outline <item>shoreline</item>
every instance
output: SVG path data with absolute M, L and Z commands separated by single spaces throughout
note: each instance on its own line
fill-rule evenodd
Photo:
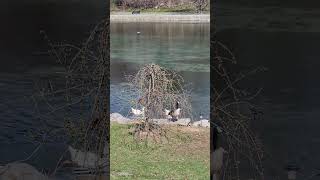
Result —
M 132 15 L 131 13 L 111 13 L 110 16 L 110 22 L 113 23 L 119 23 L 140 22 L 148 22 L 169 23 L 210 23 L 210 14 L 184 14 L 164 13 L 144 13 L 136 15 Z
M 206 119 L 201 119 L 193 121 L 192 122 L 190 118 L 181 118 L 174 122 L 170 121 L 167 120 L 169 119 L 152 119 L 153 122 L 158 124 L 161 125 L 177 125 L 184 126 L 199 127 L 210 128 L 210 120 Z M 116 113 L 110 113 L 110 122 L 115 122 L 121 124 L 132 124 L 139 122 L 135 119 L 132 119 L 124 116 L 119 113 L 114 112 Z

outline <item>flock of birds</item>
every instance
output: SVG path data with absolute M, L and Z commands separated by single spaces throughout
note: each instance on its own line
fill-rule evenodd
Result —
M 170 110 L 166 109 L 164 109 L 164 114 L 168 120 L 170 120 L 174 122 L 177 121 L 181 113 L 181 109 L 180 104 L 177 100 L 175 107 L 174 108 Z M 141 109 L 136 109 L 131 107 L 131 112 L 134 116 L 138 116 L 145 117 L 145 108 L 143 105 Z

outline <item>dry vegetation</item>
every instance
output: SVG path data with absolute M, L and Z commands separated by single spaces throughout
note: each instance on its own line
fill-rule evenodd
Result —
M 251 101 L 260 93 L 261 89 L 260 89 L 255 92 L 244 91 L 241 87 L 241 82 L 249 76 L 261 71 L 264 71 L 264 68 L 256 68 L 245 73 L 239 71 L 235 71 L 235 58 L 231 51 L 224 45 L 220 42 L 215 40 L 212 44 L 215 56 L 212 62 L 213 75 L 215 84 L 212 88 L 213 94 L 211 94 L 212 102 L 211 112 L 213 113 L 213 125 L 220 127 L 223 131 L 221 137 L 221 144 L 229 152 L 225 160 L 222 179 L 243 179 L 243 177 L 258 179 L 264 179 L 263 157 L 264 155 L 262 144 L 250 125 L 254 121 L 261 111 Z M 250 167 L 250 170 L 249 170 L 244 167 Z
M 92 152 L 98 154 L 98 157 L 108 157 L 109 146 L 109 88 L 109 65 L 110 61 L 109 48 L 109 21 L 103 21 L 95 27 L 88 38 L 83 44 L 79 46 L 71 44 L 55 44 L 48 40 L 51 49 L 50 54 L 56 58 L 60 66 L 64 67 L 63 72 L 59 72 L 59 82 L 66 82 L 63 86 L 55 84 L 55 81 L 49 81 L 50 87 L 39 88 L 41 92 L 37 92 L 33 97 L 35 103 L 38 110 L 38 118 L 44 125 L 44 129 L 38 129 L 38 132 L 32 132 L 46 137 L 46 141 L 52 141 L 54 142 L 61 141 L 78 149 L 84 152 Z M 62 165 L 62 159 L 66 159 L 67 149 L 61 156 L 57 164 L 56 169 L 51 173 L 52 177 Z M 109 161 L 105 161 L 102 166 L 97 166 L 97 172 L 101 173 L 109 170 Z M 58 124 L 53 124 L 48 121 L 54 119 L 59 119 Z M 56 127 L 53 130 L 50 126 Z M 61 137 L 58 141 L 56 137 Z
M 137 139 L 148 139 L 148 137 L 153 137 L 154 140 L 161 139 L 161 137 L 166 137 L 166 131 L 159 125 L 153 122 L 153 119 L 158 118 L 162 118 L 166 117 L 164 113 L 166 109 L 174 109 L 176 102 L 179 102 L 181 107 L 183 110 L 180 117 L 192 117 L 192 110 L 190 100 L 190 92 L 187 91 L 185 85 L 183 78 L 175 72 L 166 69 L 158 65 L 154 64 L 149 64 L 144 66 L 138 71 L 136 75 L 132 76 L 128 76 L 129 83 L 130 85 L 128 91 L 135 92 L 137 95 L 137 99 L 134 99 L 134 107 L 145 107 L 145 116 L 134 120 L 141 120 L 141 123 L 137 123 L 133 132 L 133 133 Z

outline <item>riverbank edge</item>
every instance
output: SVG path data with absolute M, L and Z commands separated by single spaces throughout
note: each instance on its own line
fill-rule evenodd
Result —
M 152 121 L 158 124 L 167 125 L 177 125 L 184 126 L 199 127 L 210 128 L 210 120 L 204 119 L 200 119 L 192 122 L 190 118 L 181 118 L 174 122 L 170 121 L 167 120 L 169 119 L 152 119 Z M 137 122 L 133 119 L 132 119 L 125 117 L 119 113 L 111 113 L 110 116 L 110 120 L 111 122 L 115 122 L 121 124 L 131 124 Z
M 119 22 L 119 23 L 140 22 L 151 22 L 166 23 L 164 22 L 171 23 L 210 23 L 210 14 L 165 14 L 153 13 L 133 15 L 125 13 L 127 14 L 122 13 L 124 14 L 110 14 L 110 21 L 111 23 L 115 23 Z

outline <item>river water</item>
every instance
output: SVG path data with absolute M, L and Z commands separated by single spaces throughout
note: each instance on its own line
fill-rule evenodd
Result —
M 320 26 L 318 9 L 308 8 L 252 8 L 240 6 L 221 5 L 217 11 L 218 37 L 234 51 L 240 65 L 244 67 L 264 66 L 268 68 L 267 72 L 257 75 L 253 80 L 252 87 L 263 87 L 258 104 L 264 108 L 264 114 L 263 119 L 255 123 L 255 129 L 262 139 L 267 153 L 265 162 L 266 168 L 266 173 L 269 178 L 286 176 L 283 167 L 289 162 L 295 162 L 301 166 L 303 175 L 309 175 L 314 168 L 319 168 L 320 137 L 318 132 L 320 112 L 320 97 L 318 93 L 320 89 L 319 76 L 319 56 Z M 86 3 L 58 1 L 31 1 L 22 3 L 17 1 L 1 2 L 0 20 L 7 26 L 0 27 L 0 54 L 1 58 L 0 65 L 0 163 L 4 164 L 8 162 L 25 158 L 35 147 L 26 136 L 28 130 L 39 126 L 39 122 L 35 118 L 33 105 L 29 98 L 34 92 L 34 82 L 41 77 L 46 77 L 59 69 L 54 59 L 40 52 L 48 51 L 47 43 L 40 34 L 40 30 L 44 30 L 52 41 L 59 41 L 79 43 L 86 38 L 90 31 L 103 17 L 105 4 L 97 1 L 91 1 Z M 153 62 L 178 71 L 193 87 L 193 105 L 196 115 L 200 112 L 208 116 L 209 90 L 209 24 L 160 24 L 128 23 L 126 24 L 111 24 L 111 112 L 118 112 L 127 113 L 129 108 L 119 94 L 125 86 L 124 74 L 133 74 L 144 64 Z M 50 144 L 30 162 L 37 167 L 50 168 L 54 167 L 63 150 L 64 145 Z M 138 36 L 137 31 L 142 32 Z
M 264 88 L 256 102 L 256 103 L 263 108 L 264 114 L 262 120 L 255 122 L 254 129 L 259 135 L 263 141 L 266 154 L 265 162 L 267 179 L 274 179 L 277 177 L 285 178 L 286 174 L 284 167 L 289 163 L 294 163 L 301 167 L 299 178 L 311 175 L 315 168 L 319 168 L 320 150 L 319 120 L 320 116 L 320 78 L 319 44 L 320 38 L 320 19 L 319 9 L 313 8 L 279 8 L 276 6 L 251 8 L 249 5 L 243 6 L 234 3 L 232 4 L 218 4 L 216 8 L 217 20 L 217 37 L 232 49 L 241 68 L 248 69 L 260 66 L 266 67 L 269 71 L 260 73 L 249 79 L 246 84 L 251 88 Z
M 204 24 L 182 23 L 111 23 L 111 95 L 111 112 L 119 112 L 127 116 L 130 108 L 129 100 L 136 98 L 134 94 L 129 94 L 125 93 L 127 85 L 126 76 L 135 74 L 139 68 L 147 64 L 153 63 L 158 64 L 166 68 L 177 71 L 184 79 L 186 83 L 191 90 L 191 98 L 194 118 L 199 118 L 199 113 L 203 114 L 204 118 L 209 118 L 210 74 L 210 52 L 209 37 L 210 27 L 209 23 Z
M 94 26 L 104 18 L 106 2 L 96 1 L 81 2 L 77 1 L 31 1 L 25 2 L 10 1 L 1 3 L 0 20 L 7 25 L 0 28 L 0 58 L 0 103 L 0 165 L 14 161 L 24 159 L 31 154 L 37 144 L 30 142 L 30 130 L 41 131 L 44 124 L 37 118 L 38 113 L 31 96 L 35 93 L 37 84 L 49 79 L 56 79 L 56 73 L 62 70 L 54 58 L 45 53 L 50 49 L 48 42 L 39 31 L 44 31 L 51 42 L 59 42 L 79 44 L 85 40 Z M 136 72 L 138 68 L 147 63 L 157 63 L 165 67 L 178 71 L 192 87 L 192 102 L 196 117 L 201 113 L 207 118 L 209 114 L 209 24 L 154 24 L 150 23 L 124 24 L 111 24 L 111 112 L 120 112 L 125 114 L 129 108 L 119 96 L 123 87 L 125 87 L 124 75 Z M 60 141 L 61 143 L 49 142 L 33 157 L 27 161 L 39 169 L 52 171 L 66 147 L 65 141 Z M 49 128 L 55 128 L 63 125 L 61 116 L 55 115 L 52 119 L 48 120 Z M 137 31 L 142 33 L 137 37 Z M 65 82 L 57 82 L 62 85 Z
M 52 42 L 61 42 L 70 43 L 78 45 L 85 40 L 94 26 L 102 20 L 105 16 L 106 1 L 88 1 L 84 2 L 76 1 L 63 1 L 59 0 L 53 1 L 42 1 L 38 0 L 24 1 L 15 0 L 11 1 L 4 1 L 0 2 L 0 19 L 2 23 L 0 30 L 0 106 L 0 164 L 2 165 L 13 161 L 25 159 L 34 150 L 37 145 L 30 142 L 30 130 L 41 130 L 43 124 L 36 117 L 38 114 L 30 97 L 36 92 L 35 88 L 41 78 L 52 79 L 54 74 L 62 69 L 55 60 L 46 53 L 50 49 L 48 42 L 40 32 L 44 31 Z M 48 143 L 32 158 L 28 162 L 40 169 L 53 170 L 66 147 L 64 143 Z M 61 125 L 62 119 L 54 118 L 48 122 L 53 125 Z

